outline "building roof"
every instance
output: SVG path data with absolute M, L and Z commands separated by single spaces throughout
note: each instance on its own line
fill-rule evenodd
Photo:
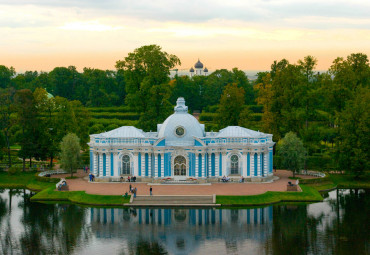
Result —
M 208 72 L 208 70 L 205 66 L 204 71 L 204 72 Z
M 203 67 L 203 63 L 200 62 L 199 59 L 198 60 L 195 64 L 194 66 L 196 69 L 201 68 L 202 69 Z
M 146 137 L 144 132 L 142 130 L 132 126 L 123 126 L 116 129 L 96 135 L 96 137 L 109 138 L 144 138 Z
M 188 113 L 188 108 L 185 104 L 184 98 L 178 98 L 176 107 L 174 109 L 175 113 L 170 116 L 166 119 L 162 125 L 158 125 L 158 138 L 166 138 L 166 145 L 175 146 L 186 146 L 194 144 L 194 137 L 204 137 L 204 126 L 200 124 L 196 118 Z M 181 126 L 184 130 L 184 135 L 180 136 L 176 135 L 176 129 Z
M 254 138 L 258 138 L 264 136 L 266 136 L 266 134 L 261 132 L 251 130 L 243 127 L 237 126 L 229 126 L 219 131 L 219 133 L 215 136 L 218 137 L 226 137 L 224 138 L 231 137 L 239 137 Z
M 192 72 L 194 72 L 194 70 L 192 66 L 189 71 Z

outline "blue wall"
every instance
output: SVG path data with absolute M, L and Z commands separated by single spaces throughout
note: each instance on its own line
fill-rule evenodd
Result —
M 148 176 L 149 172 L 149 165 L 148 167 L 149 161 L 149 157 L 147 152 L 145 155 L 145 176 Z
M 258 162 L 257 157 L 257 153 L 255 153 L 254 156 L 254 176 L 257 176 L 257 168 Z
M 161 154 L 158 154 L 158 177 L 159 177 L 163 176 L 161 174 L 162 169 L 161 171 Z
M 202 177 L 202 157 L 200 153 L 198 156 L 198 177 Z
M 261 175 L 264 176 L 264 155 L 262 152 L 260 157 L 261 169 Z
M 103 176 L 106 176 L 106 155 L 104 152 L 103 157 Z
M 250 153 L 248 153 L 247 156 L 247 176 L 250 176 Z
M 214 178 L 215 174 L 215 155 L 213 152 L 211 155 L 211 174 Z
M 114 157 L 112 152 L 111 154 L 111 165 L 110 163 L 111 167 L 111 176 L 114 176 Z

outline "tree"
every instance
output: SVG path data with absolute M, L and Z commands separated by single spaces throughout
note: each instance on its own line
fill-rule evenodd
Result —
M 81 157 L 80 153 L 81 149 L 80 144 L 80 139 L 73 133 L 68 133 L 62 140 L 60 146 L 61 150 L 60 155 L 61 167 L 65 170 L 70 172 L 71 173 L 71 177 L 73 177 L 73 172 L 75 172 L 79 166 L 81 162 Z
M 370 140 L 369 136 L 370 116 L 370 104 L 369 106 L 370 98 L 370 88 L 360 88 L 356 91 L 354 99 L 347 101 L 346 105 L 343 111 L 337 114 L 338 136 L 336 140 L 336 157 L 340 168 L 353 174 L 358 177 L 370 168 Z
M 0 89 L 0 132 L 1 130 L 6 141 L 6 143 L 8 158 L 9 167 L 13 166 L 12 165 L 11 157 L 10 152 L 10 138 L 11 134 L 10 130 L 14 124 L 13 120 L 12 120 L 11 116 L 14 111 L 13 103 L 13 99 L 15 92 L 16 91 L 12 88 L 9 88 L 5 89 Z
M 217 121 L 220 128 L 228 126 L 234 126 L 238 125 L 240 113 L 242 112 L 245 100 L 244 95 L 245 93 L 243 88 L 238 88 L 237 84 L 233 83 L 226 86 L 223 94 L 222 94 L 218 110 Z
M 293 172 L 293 177 L 295 177 L 295 173 L 300 170 L 303 169 L 305 160 L 306 151 L 301 140 L 297 137 L 296 133 L 290 132 L 285 135 L 285 137 L 279 141 L 277 149 L 278 154 L 281 159 L 281 166 L 284 168 L 289 170 Z
M 150 108 L 154 107 L 157 111 L 165 105 L 169 105 L 168 96 L 163 95 L 161 101 L 157 98 L 153 98 L 153 90 L 162 90 L 161 85 L 168 84 L 169 80 L 170 69 L 177 65 L 181 64 L 179 58 L 166 52 L 162 51 L 161 47 L 157 45 L 147 45 L 136 49 L 123 60 L 118 60 L 115 67 L 119 70 L 123 70 L 126 83 L 125 87 L 127 94 L 126 99 L 126 103 L 138 112 L 142 113 L 139 122 L 141 127 L 146 129 L 149 126 L 153 126 L 152 122 L 146 115 L 148 110 L 153 110 Z M 161 86 L 156 88 L 151 89 L 156 86 Z
M 7 88 L 11 86 L 12 80 L 11 80 L 12 78 L 15 74 L 15 70 L 13 67 L 7 68 L 6 66 L 2 65 L 0 65 L 0 88 Z

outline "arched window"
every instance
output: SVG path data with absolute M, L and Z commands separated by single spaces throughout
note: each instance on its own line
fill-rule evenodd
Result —
M 177 156 L 174 160 L 174 175 L 186 176 L 186 161 L 185 157 L 181 156 Z
M 129 175 L 131 174 L 130 167 L 130 157 L 128 155 L 124 155 L 122 158 L 122 170 L 121 174 L 124 175 Z
M 231 161 L 231 170 L 230 174 L 233 175 L 235 175 L 239 174 L 239 157 L 236 155 L 232 155 L 230 159 Z

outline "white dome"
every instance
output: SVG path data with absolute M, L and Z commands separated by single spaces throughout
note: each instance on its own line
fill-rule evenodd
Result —
M 195 117 L 191 115 L 187 112 L 188 108 L 185 104 L 185 99 L 180 97 L 177 101 L 177 105 L 175 108 L 175 113 L 168 117 L 164 122 L 159 128 L 158 133 L 158 138 L 165 138 L 166 146 L 189 146 L 194 145 L 194 137 L 204 137 L 204 125 L 201 125 Z
M 228 137 L 240 137 L 253 138 L 257 138 L 261 137 L 265 135 L 264 133 L 255 131 L 238 126 L 229 126 L 225 128 L 219 131 L 219 132 L 217 135 L 217 137 L 227 138 Z

